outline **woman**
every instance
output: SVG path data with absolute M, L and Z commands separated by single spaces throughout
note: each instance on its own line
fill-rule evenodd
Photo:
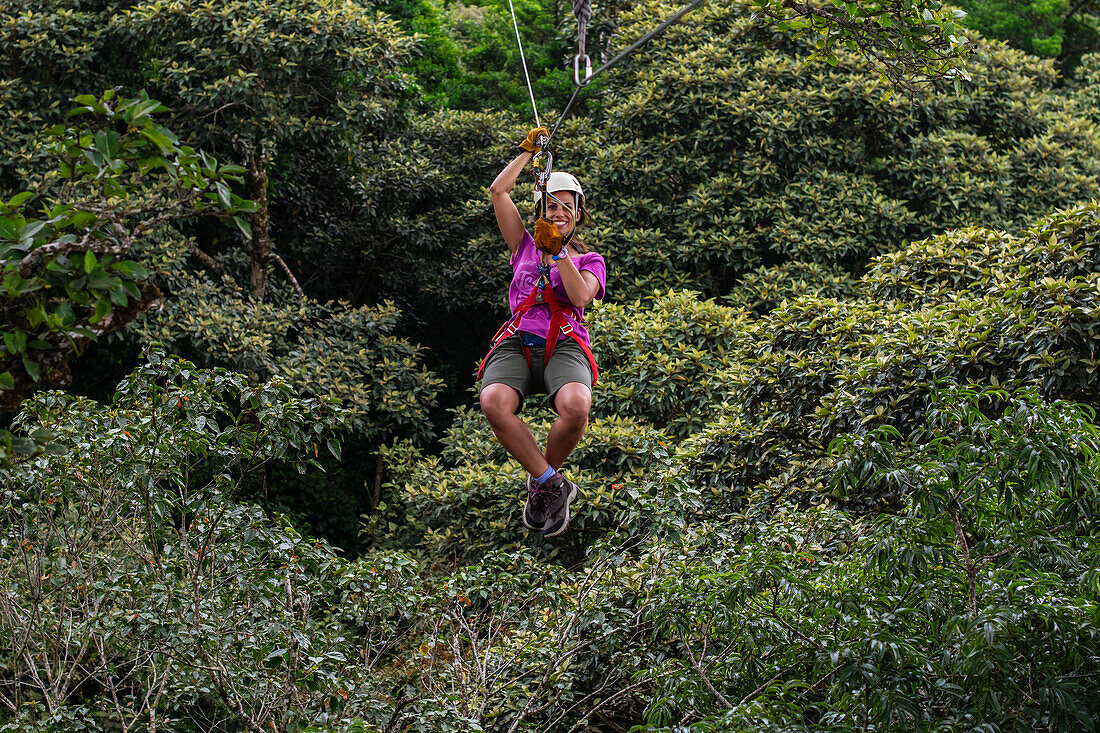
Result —
M 592 400 L 592 386 L 597 376 L 588 335 L 582 323 L 584 308 L 605 293 L 606 271 L 604 259 L 570 234 L 589 219 L 580 182 L 569 173 L 553 172 L 548 181 L 545 217 L 536 222 L 536 237 L 528 232 L 510 194 L 521 172 L 539 149 L 536 141 L 548 134 L 545 128 L 535 128 L 520 145 L 523 151 L 496 178 L 489 191 L 500 232 L 511 253 L 513 272 L 508 298 L 513 317 L 500 331 L 482 365 L 480 403 L 499 442 L 529 473 L 523 524 L 551 538 L 560 534 L 568 527 L 570 503 L 577 498 L 578 488 L 558 471 L 585 431 Z M 531 393 L 546 393 L 556 416 L 543 452 L 526 424 L 517 415 L 524 398 Z M 535 191 L 536 206 L 542 193 Z

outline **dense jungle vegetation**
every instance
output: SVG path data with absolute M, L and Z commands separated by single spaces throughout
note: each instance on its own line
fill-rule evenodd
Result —
M 534 120 L 507 2 L 314 0 L 0 0 L 0 309 L 0 528 L 0 733 L 71 731 L 367 732 L 426 731 L 1082 731 L 1100 727 L 1100 5 L 1066 0 L 909 0 L 707 3 L 581 91 L 554 141 L 557 163 L 583 180 L 595 221 L 583 234 L 608 260 L 608 297 L 588 312 L 600 377 L 588 432 L 565 468 L 583 491 L 568 533 L 549 541 L 520 524 L 525 471 L 502 450 L 475 404 L 474 367 L 506 312 L 509 265 L 487 190 Z M 569 2 L 513 0 L 539 113 L 552 123 L 571 97 L 577 30 Z M 676 10 L 674 2 L 594 4 L 586 48 L 599 64 Z M 554 414 L 532 399 L 525 414 L 542 438 Z M 529 180 L 515 198 L 529 215 Z

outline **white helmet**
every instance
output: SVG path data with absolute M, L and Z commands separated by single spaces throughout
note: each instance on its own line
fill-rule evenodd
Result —
M 584 203 L 584 194 L 580 184 L 576 177 L 569 173 L 560 171 L 553 171 L 548 179 L 546 189 L 551 194 L 560 191 L 568 191 L 573 192 L 576 198 L 579 209 Z M 535 205 L 538 205 L 541 198 L 541 193 L 536 186 L 533 196 Z

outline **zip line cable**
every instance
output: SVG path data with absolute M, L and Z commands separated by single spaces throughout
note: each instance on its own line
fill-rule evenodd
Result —
M 508 0 L 508 2 L 515 31 L 520 55 L 534 114 L 536 121 L 536 127 L 541 127 L 541 124 L 526 63 L 516 17 L 512 0 Z
M 578 23 L 579 52 L 574 61 L 576 88 L 549 134 L 548 141 L 553 138 L 571 108 L 579 93 L 588 83 L 604 71 L 616 65 L 704 2 L 706 0 L 693 0 L 594 71 L 588 73 L 582 80 L 577 73 L 578 66 L 577 61 L 583 57 L 587 61 L 585 50 L 585 38 L 587 24 L 591 16 L 590 0 L 573 0 L 572 4 Z M 517 20 L 512 0 L 508 0 L 509 6 L 528 90 L 537 127 L 542 127 L 539 116 L 527 67 Z
M 671 25 L 703 3 L 706 0 L 693 0 L 649 32 L 640 38 L 627 48 L 605 63 L 596 70 L 581 80 L 581 86 L 585 85 L 602 72 L 618 63 Z
M 616 65 L 704 2 L 706 0 L 693 0 L 629 46 L 582 79 L 575 77 L 577 86 L 567 104 L 550 132 L 549 139 L 553 138 L 571 108 L 579 93 L 590 81 L 606 70 Z M 586 57 L 584 51 L 584 31 L 591 14 L 589 3 L 579 0 L 573 3 L 579 25 L 580 54 L 576 58 Z M 524 60 L 524 71 L 531 97 L 533 109 L 535 104 L 527 68 Z M 516 27 L 517 43 L 519 43 L 519 29 L 513 9 L 512 14 L 513 23 Z M 535 114 L 537 126 L 541 126 L 536 109 Z M 520 45 L 521 60 L 523 60 L 522 46 Z M 509 0 L 510 9 L 513 1 Z

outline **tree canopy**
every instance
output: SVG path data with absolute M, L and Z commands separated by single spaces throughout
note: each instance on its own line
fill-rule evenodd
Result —
M 1095 730 L 1099 719 L 1100 451 L 1096 289 L 1100 278 L 1100 55 L 1071 59 L 1092 4 L 968 2 L 969 17 L 938 0 L 766 0 L 702 5 L 581 90 L 552 142 L 556 166 L 581 178 L 595 222 L 580 235 L 609 262 L 609 296 L 586 314 L 601 372 L 585 437 L 565 468 L 582 493 L 568 532 L 550 541 L 519 523 L 526 474 L 496 441 L 472 395 L 474 365 L 502 317 L 510 269 L 485 190 L 534 122 L 510 13 L 514 6 L 540 115 L 552 123 L 570 99 L 577 25 L 563 1 L 249 0 L 198 4 L 169 0 L 0 0 L 0 285 L 0 689 L 0 733 L 102 730 L 279 733 L 735 731 Z M 673 1 L 594 6 L 586 44 L 595 65 L 609 60 L 678 9 Z M 533 398 L 524 415 L 540 439 L 556 416 Z M 1001 16 L 1024 19 L 1033 29 L 998 42 Z M 532 212 L 527 179 L 513 193 L 524 217 Z

